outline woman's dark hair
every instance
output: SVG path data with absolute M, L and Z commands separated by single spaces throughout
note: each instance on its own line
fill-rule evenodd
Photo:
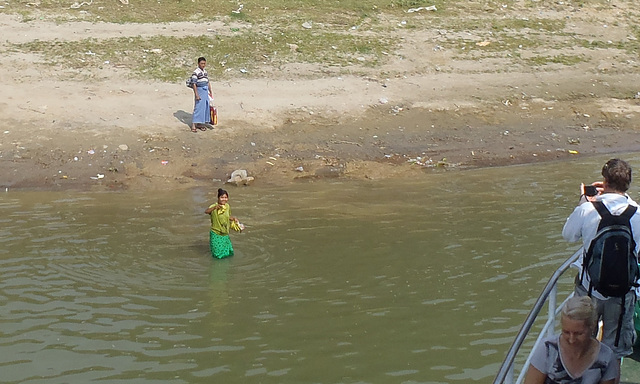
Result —
M 616 159 L 611 159 L 605 163 L 602 169 L 602 175 L 608 186 L 612 189 L 619 192 L 626 192 L 628 189 L 632 179 L 632 169 L 628 163 L 620 159 L 614 158 Z
M 228 192 L 226 190 L 219 188 L 218 191 L 218 195 L 217 193 L 218 198 L 224 195 L 227 195 L 228 197 Z
M 206 63 L 206 58 L 204 57 L 199 57 L 197 61 L 198 63 L 202 61 L 205 61 Z

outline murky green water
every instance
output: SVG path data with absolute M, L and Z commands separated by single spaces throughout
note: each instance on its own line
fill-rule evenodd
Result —
M 214 198 L 214 190 L 138 195 L 125 193 L 9 192 L 0 195 L 0 372 L 5 383 L 213 383 L 490 383 L 510 343 L 551 271 L 577 246 L 563 242 L 559 231 L 577 199 L 578 182 L 596 180 L 604 157 L 573 162 L 427 174 L 422 179 L 403 182 L 300 183 L 286 188 L 229 188 L 232 210 L 247 226 L 246 232 L 231 235 L 237 255 L 227 260 L 212 260 L 208 250 L 208 217 L 201 213 Z M 640 156 L 625 156 L 639 170 Z M 639 199 L 635 185 L 630 194 Z

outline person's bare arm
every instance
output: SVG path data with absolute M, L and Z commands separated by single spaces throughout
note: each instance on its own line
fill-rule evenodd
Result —
M 200 97 L 197 90 L 197 85 L 198 84 L 194 83 L 193 82 L 192 87 L 194 91 L 195 98 L 196 100 L 200 100 Z
M 524 380 L 524 384 L 544 384 L 545 381 L 547 376 L 543 373 L 531 365 L 530 365 Z

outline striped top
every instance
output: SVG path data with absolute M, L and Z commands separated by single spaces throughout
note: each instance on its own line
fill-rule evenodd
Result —
M 198 67 L 194 71 L 191 77 L 191 79 L 192 83 L 196 83 L 197 86 L 203 86 L 208 85 L 209 81 L 208 77 L 208 73 L 204 70 Z

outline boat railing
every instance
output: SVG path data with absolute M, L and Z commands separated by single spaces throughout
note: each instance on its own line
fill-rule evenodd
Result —
M 526 338 L 543 308 L 548 298 L 548 306 L 547 319 L 538 336 L 533 346 L 532 351 L 545 338 L 552 335 L 555 331 L 556 319 L 566 299 L 559 304 L 557 302 L 557 288 L 558 282 L 563 274 L 570 268 L 571 264 L 579 258 L 583 252 L 583 248 L 581 248 L 563 263 L 553 274 L 539 296 L 520 329 L 514 341 L 509 349 L 503 362 L 493 383 L 496 384 L 522 384 L 526 371 L 532 357 L 530 352 L 523 365 L 515 382 L 514 381 L 514 366 L 516 357 Z

